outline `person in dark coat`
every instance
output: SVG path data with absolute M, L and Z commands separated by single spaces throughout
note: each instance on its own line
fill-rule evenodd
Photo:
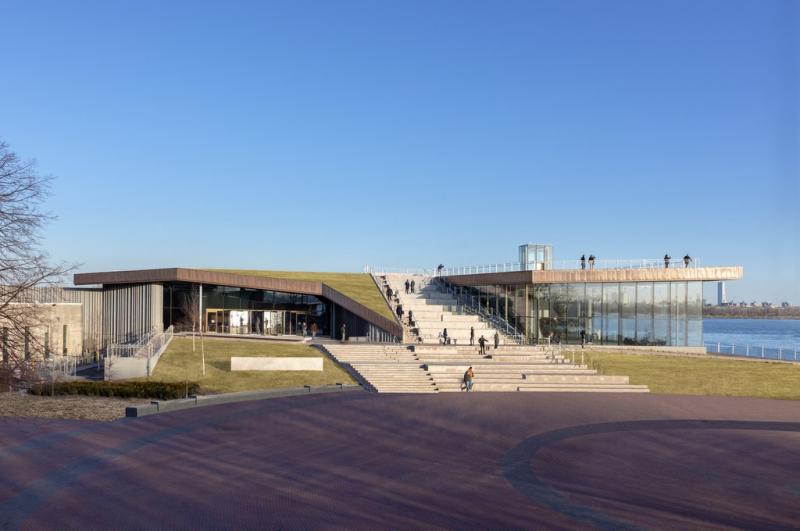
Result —
M 485 355 L 486 353 L 485 347 L 486 343 L 486 340 L 483 335 L 481 335 L 478 341 L 479 345 L 479 351 L 480 355 Z
M 584 270 L 586 269 L 586 259 L 585 254 L 580 257 L 580 259 L 581 269 Z
M 410 288 L 410 283 L 408 279 L 406 279 L 405 284 L 405 291 L 408 295 Z
M 475 335 L 473 326 L 471 326 L 470 329 L 470 346 L 474 346 Z
M 683 257 L 683 261 L 685 265 L 685 268 L 688 268 L 690 263 L 692 260 L 692 258 L 687 254 Z
M 415 292 L 415 281 L 412 279 L 410 283 L 410 290 L 412 294 Z
M 444 328 L 442 333 L 444 344 L 448 344 L 449 340 L 448 337 L 448 333 L 446 328 Z
M 669 268 L 669 266 L 671 258 L 668 254 L 665 254 L 664 259 L 665 270 Z
M 588 259 L 589 265 L 590 270 L 593 270 L 595 263 L 595 257 L 594 255 L 590 255 Z
M 495 350 L 497 350 L 499 346 L 500 337 L 498 331 L 495 331 L 494 338 L 494 346 Z

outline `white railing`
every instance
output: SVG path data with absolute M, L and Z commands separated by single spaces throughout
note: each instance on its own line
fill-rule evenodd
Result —
M 365 265 L 363 269 L 364 273 L 370 273 L 374 275 L 397 274 L 432 276 L 436 274 L 436 268 L 412 268 L 392 267 L 369 265 Z
M 159 354 L 162 349 L 170 342 L 174 334 L 174 328 L 171 326 L 162 332 L 152 332 L 144 336 L 132 344 L 113 344 L 108 346 L 107 355 L 117 357 L 133 357 L 150 358 Z
M 43 359 L 30 362 L 30 367 L 36 371 L 40 380 L 53 380 L 59 377 L 74 377 L 76 374 L 78 357 L 71 355 L 56 355 Z
M 552 261 L 546 269 L 545 263 L 536 263 L 524 264 L 517 262 L 509 262 L 467 266 L 436 268 L 425 269 L 417 268 L 396 268 L 366 265 L 363 272 L 379 275 L 392 274 L 426 275 L 426 276 L 439 275 L 444 276 L 489 273 L 511 272 L 529 270 L 543 270 L 547 269 L 560 270 L 639 269 L 666 269 L 665 259 L 661 259 L 607 259 L 582 262 L 580 259 L 570 260 Z M 693 268 L 700 267 L 698 260 L 692 257 L 688 267 L 680 257 L 669 260 L 669 268 L 676 269 Z
M 588 259 L 584 262 L 578 259 L 572 260 L 552 261 L 546 269 L 544 263 L 523 264 L 518 262 L 511 262 L 470 266 L 446 267 L 437 273 L 443 276 L 489 273 L 511 272 L 529 270 L 588 270 L 611 269 L 662 269 L 667 268 L 664 259 L 609 259 L 589 261 Z M 668 268 L 679 269 L 700 267 L 697 260 L 693 258 L 687 266 L 682 259 L 670 259 Z
M 141 340 L 133 345 L 113 345 L 109 346 L 104 362 L 104 379 L 112 380 L 151 376 L 162 354 L 173 338 L 175 329 L 171 326 L 163 332 L 148 335 L 148 340 L 142 344 Z
M 741 357 L 767 359 L 787 361 L 800 361 L 798 354 L 800 351 L 800 345 L 779 347 L 760 345 L 756 346 L 748 344 L 728 344 L 709 342 L 705 342 L 704 345 L 708 353 Z

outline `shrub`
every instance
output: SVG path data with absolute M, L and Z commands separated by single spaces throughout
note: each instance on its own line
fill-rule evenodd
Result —
M 98 382 L 93 381 L 73 381 L 69 382 L 43 383 L 33 385 L 29 390 L 31 394 L 44 396 L 55 395 L 78 395 L 129 398 L 155 398 L 163 400 L 185 398 L 188 390 L 189 395 L 196 394 L 199 390 L 199 384 L 195 382 L 166 382 L 144 381 L 113 382 L 105 381 Z

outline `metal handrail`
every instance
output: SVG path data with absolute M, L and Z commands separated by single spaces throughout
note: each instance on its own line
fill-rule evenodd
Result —
M 663 259 L 607 259 L 599 260 L 595 259 L 593 265 L 588 259 L 583 265 L 579 259 L 571 260 L 553 261 L 546 265 L 540 262 L 527 264 L 512 262 L 467 266 L 446 267 L 437 273 L 442 276 L 489 273 L 510 272 L 529 270 L 590 270 L 613 269 L 665 269 L 665 263 Z M 668 268 L 677 269 L 687 268 L 682 258 L 671 258 Z M 688 269 L 700 267 L 698 260 L 693 257 L 688 265 Z
M 457 311 L 461 309 L 467 313 L 477 316 L 505 335 L 517 344 L 524 344 L 525 340 L 525 336 L 521 333 L 510 323 L 498 315 L 487 311 L 478 304 L 465 296 L 457 292 L 454 286 L 441 277 L 435 277 L 434 281 L 439 289 L 445 293 L 452 295 L 456 301 L 457 305 Z
M 725 344 L 718 342 L 703 342 L 707 353 L 726 355 L 739 357 L 767 359 L 799 362 L 800 345 L 781 347 L 770 347 L 765 345 L 733 344 Z
M 107 355 L 119 357 L 142 357 L 149 358 L 158 354 L 164 345 L 168 344 L 174 334 L 174 327 L 171 326 L 162 332 L 152 332 L 147 334 L 142 338 L 136 342 L 131 344 L 113 344 L 108 346 Z

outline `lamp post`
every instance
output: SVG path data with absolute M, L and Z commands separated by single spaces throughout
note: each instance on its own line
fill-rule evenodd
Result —
M 205 376 L 205 369 L 204 346 L 202 320 L 202 306 L 203 288 L 202 283 L 199 286 L 199 293 L 198 308 L 199 306 L 198 318 L 200 321 L 200 330 L 201 348 L 202 370 L 202 375 Z

